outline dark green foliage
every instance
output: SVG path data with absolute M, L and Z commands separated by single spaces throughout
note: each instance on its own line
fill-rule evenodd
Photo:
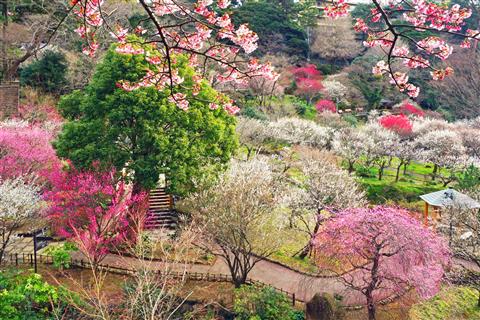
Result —
M 67 84 L 66 76 L 67 68 L 67 62 L 65 57 L 62 53 L 53 51 L 46 51 L 40 59 L 28 65 L 20 71 L 20 80 L 22 85 L 26 85 L 41 89 L 45 92 L 52 93 L 61 93 L 65 88 Z
M 268 118 L 267 117 L 262 111 L 257 108 L 253 106 L 247 106 L 241 109 L 241 115 L 246 117 L 261 120 L 265 120 Z
M 470 165 L 470 166 L 457 176 L 457 188 L 461 190 L 472 190 L 476 188 L 480 185 L 480 169 L 473 165 Z
M 236 26 L 243 23 L 248 23 L 251 29 L 257 33 L 260 39 L 259 52 L 263 53 L 268 52 L 273 52 L 278 53 L 279 50 L 291 54 L 306 55 L 308 47 L 305 38 L 304 32 L 299 25 L 294 22 L 285 11 L 277 2 L 266 0 L 259 1 L 246 1 L 243 5 L 236 8 L 232 17 Z
M 397 103 L 406 98 L 405 95 L 399 92 L 394 86 L 390 85 L 386 79 L 377 77 L 371 73 L 371 69 L 378 62 L 378 57 L 371 55 L 367 55 L 354 59 L 349 71 L 349 77 L 353 85 L 361 92 L 368 104 L 367 108 L 370 110 L 380 108 L 382 100 L 385 99 L 392 101 L 393 103 Z
M 310 120 L 312 120 L 316 118 L 317 112 L 314 106 L 302 100 L 300 100 L 295 102 L 295 106 L 298 114 L 303 118 Z
M 337 73 L 341 68 L 338 66 L 334 64 L 317 64 L 317 70 L 318 70 L 324 75 L 331 75 Z
M 60 100 L 59 108 L 64 116 L 68 120 L 54 145 L 59 156 L 72 160 L 77 167 L 89 168 L 97 159 L 105 166 L 114 166 L 119 171 L 126 167 L 134 181 L 136 187 L 149 189 L 155 186 L 161 173 L 167 174 L 170 190 L 182 195 L 193 189 L 193 180 L 209 178 L 224 167 L 231 157 L 237 146 L 235 131 L 235 118 L 227 114 L 222 108 L 212 111 L 208 106 L 219 94 L 205 82 L 202 83 L 200 93 L 193 99 L 187 88 L 185 92 L 190 101 L 190 110 L 184 111 L 168 101 L 169 90 L 159 91 L 154 88 L 143 88 L 128 92 L 115 86 L 119 80 L 138 81 L 144 74 L 148 64 L 143 55 L 119 55 L 112 47 L 98 66 L 93 79 L 83 91 L 76 91 Z M 192 87 L 194 71 L 187 64 L 187 57 L 177 56 L 179 73 L 185 80 L 185 88 Z
M 273 288 L 247 285 L 244 285 L 238 289 L 235 289 L 234 307 L 234 311 L 237 315 L 236 319 L 243 320 L 300 320 L 304 319 L 304 313 L 293 308 L 290 299 L 286 296 L 278 292 Z

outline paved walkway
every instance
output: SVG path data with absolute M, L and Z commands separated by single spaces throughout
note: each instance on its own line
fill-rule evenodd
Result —
M 298 300 L 303 301 L 307 301 L 312 298 L 315 293 L 321 293 L 338 294 L 344 297 L 343 302 L 346 305 L 353 305 L 364 304 L 364 297 L 360 294 L 347 289 L 340 281 L 334 278 L 325 278 L 312 276 L 308 276 L 272 262 L 262 260 L 255 265 L 248 277 L 252 280 L 259 281 L 295 295 Z M 222 258 L 218 257 L 212 265 L 190 264 L 176 264 L 157 261 L 142 261 L 134 258 L 124 257 L 112 254 L 107 256 L 102 262 L 102 264 L 114 267 L 133 269 L 141 263 L 147 264 L 149 268 L 156 270 L 163 270 L 167 269 L 179 272 L 220 274 L 230 276 L 229 270 L 226 264 Z M 81 258 L 77 253 L 74 258 Z
M 328 293 L 332 295 L 337 294 L 343 296 L 342 304 L 351 306 L 356 305 L 362 305 L 366 302 L 363 295 L 355 291 L 348 289 L 342 282 L 335 278 L 330 278 L 309 276 L 269 261 L 262 260 L 255 265 L 253 269 L 249 274 L 250 279 L 262 282 L 295 295 L 298 300 L 303 301 L 308 301 L 317 293 Z M 142 263 L 155 270 L 170 270 L 178 272 L 203 273 L 217 274 L 230 276 L 229 270 L 225 262 L 222 258 L 218 257 L 212 265 L 192 264 L 180 264 L 155 261 L 142 260 L 110 254 L 101 263 L 110 266 L 130 269 L 134 269 Z M 463 266 L 471 270 L 480 271 L 478 267 L 472 263 L 454 257 L 453 262 L 456 266 Z M 80 259 L 81 255 L 77 252 L 73 258 Z

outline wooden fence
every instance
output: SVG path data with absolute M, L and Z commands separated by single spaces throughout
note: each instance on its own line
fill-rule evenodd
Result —
M 231 275 L 210 273 L 205 273 L 182 271 L 176 271 L 170 270 L 166 272 L 162 272 L 161 270 L 151 270 L 160 276 L 166 276 L 175 279 L 199 281 L 218 282 L 222 282 L 231 283 L 233 280 Z M 14 266 L 28 265 L 33 267 L 35 262 L 35 258 L 33 254 L 24 254 L 12 253 L 5 256 L 0 267 L 3 266 Z M 305 301 L 297 299 L 295 293 L 291 293 L 281 288 L 277 288 L 263 282 L 251 279 L 247 279 L 246 283 L 252 285 L 263 287 L 270 287 L 278 292 L 287 296 L 291 301 L 293 306 L 305 304 Z M 99 264 L 98 269 L 118 274 L 129 275 L 135 274 L 136 270 L 127 268 L 105 264 Z M 70 265 L 73 266 L 90 269 L 91 265 L 89 262 L 83 259 L 70 259 Z M 53 264 L 53 256 L 47 255 L 37 254 L 37 264 Z

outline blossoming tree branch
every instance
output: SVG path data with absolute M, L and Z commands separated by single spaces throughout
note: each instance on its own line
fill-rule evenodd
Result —
M 408 73 L 395 68 L 394 62 L 399 61 L 408 69 L 424 68 L 429 69 L 433 80 L 442 80 L 453 73 L 453 69 L 449 66 L 437 67 L 432 64 L 434 60 L 445 61 L 451 54 L 454 48 L 440 35 L 452 35 L 462 37 L 463 41 L 460 47 L 469 48 L 473 41 L 480 40 L 480 31 L 469 29 L 464 30 L 465 22 L 472 14 L 471 8 L 461 8 L 457 3 L 450 7 L 446 4 L 423 0 L 388 0 L 387 5 L 378 0 L 371 0 L 374 6 L 366 19 L 357 18 L 354 27 L 355 31 L 365 33 L 367 37 L 363 44 L 368 47 L 378 47 L 384 52 L 386 59 L 378 62 L 372 71 L 375 75 L 388 75 L 391 83 L 397 86 L 401 92 L 405 92 L 412 97 L 417 97 L 419 93 L 419 88 L 409 81 Z M 324 8 L 326 15 L 332 18 L 342 17 L 348 14 L 349 5 L 343 0 L 339 0 L 328 3 Z M 420 40 L 415 39 L 408 34 L 411 30 L 433 33 Z M 412 53 L 407 44 L 414 48 Z
M 73 12 L 78 16 L 79 26 L 75 31 L 85 40 L 84 53 L 93 56 L 99 47 L 99 39 L 98 34 L 101 29 L 107 30 L 118 42 L 117 52 L 128 55 L 144 55 L 150 66 L 141 80 L 135 83 L 124 81 L 119 82 L 118 86 L 126 90 L 134 90 L 140 87 L 154 87 L 160 90 L 170 90 L 170 101 L 186 111 L 189 106 L 189 99 L 193 99 L 202 78 L 213 68 L 218 72 L 215 81 L 247 85 L 248 80 L 253 77 L 262 77 L 275 81 L 278 76 L 269 63 L 263 64 L 256 59 L 247 56 L 257 49 L 258 36 L 245 24 L 234 26 L 229 13 L 230 0 L 199 0 L 192 2 L 177 0 L 139 0 L 138 4 L 147 16 L 131 30 L 122 25 L 117 21 L 110 21 L 105 0 L 72 0 Z M 452 54 L 453 46 L 440 36 L 449 34 L 463 37 L 462 47 L 469 47 L 473 40 L 480 39 L 479 30 L 464 30 L 465 19 L 471 17 L 471 9 L 462 8 L 458 5 L 451 6 L 423 0 L 389 0 L 386 6 L 378 0 L 372 0 L 373 7 L 367 19 L 357 18 L 354 29 L 367 35 L 364 45 L 368 47 L 378 47 L 385 53 L 386 59 L 378 62 L 373 68 L 373 73 L 377 75 L 388 75 L 391 83 L 413 98 L 419 95 L 419 87 L 409 81 L 408 73 L 394 62 L 401 61 L 407 69 L 428 68 L 434 80 L 442 80 L 453 72 L 452 67 L 434 64 L 434 60 L 444 61 Z M 192 97 L 175 90 L 183 85 L 183 79 L 175 68 L 175 57 L 180 54 L 188 55 L 189 63 L 199 72 L 198 83 L 191 88 Z M 344 0 L 325 1 L 322 8 L 326 16 L 334 19 L 347 15 L 350 5 Z M 218 101 L 211 101 L 211 109 L 219 108 L 220 103 L 231 115 L 240 110 L 233 105 L 233 101 L 225 103 L 219 97 Z M 412 30 L 436 32 L 435 36 L 430 35 L 417 41 L 408 34 Z M 153 44 L 157 50 L 153 51 L 144 48 L 144 43 Z M 136 33 L 142 41 L 137 37 L 128 37 L 132 33 Z M 407 44 L 413 44 L 414 50 L 409 49 Z

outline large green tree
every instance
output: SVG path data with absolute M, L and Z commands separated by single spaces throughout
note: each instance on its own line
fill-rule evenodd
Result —
M 77 167 L 87 168 L 97 161 L 104 165 L 114 165 L 119 172 L 126 168 L 128 178 L 134 181 L 135 191 L 144 188 L 149 189 L 155 186 L 161 173 L 167 174 L 170 190 L 178 194 L 185 194 L 193 189 L 194 181 L 209 177 L 218 172 L 231 157 L 237 145 L 235 133 L 235 119 L 221 108 L 214 110 L 209 109 L 209 101 L 223 98 L 205 82 L 201 82 L 199 93 L 193 97 L 191 90 L 183 90 L 190 102 L 189 110 L 184 111 L 169 101 L 170 90 L 159 91 L 152 87 L 143 87 L 129 92 L 117 86 L 120 80 L 135 82 L 145 75 L 148 64 L 143 55 L 118 54 L 113 46 L 98 66 L 93 78 L 87 87 L 62 98 L 59 105 L 61 112 L 68 120 L 54 145 L 59 156 L 70 159 Z M 190 89 L 193 85 L 194 70 L 187 66 L 187 57 L 177 56 L 175 60 L 179 69 L 179 75 L 185 79 L 184 86 Z M 146 46 L 146 51 L 152 52 L 152 47 Z

